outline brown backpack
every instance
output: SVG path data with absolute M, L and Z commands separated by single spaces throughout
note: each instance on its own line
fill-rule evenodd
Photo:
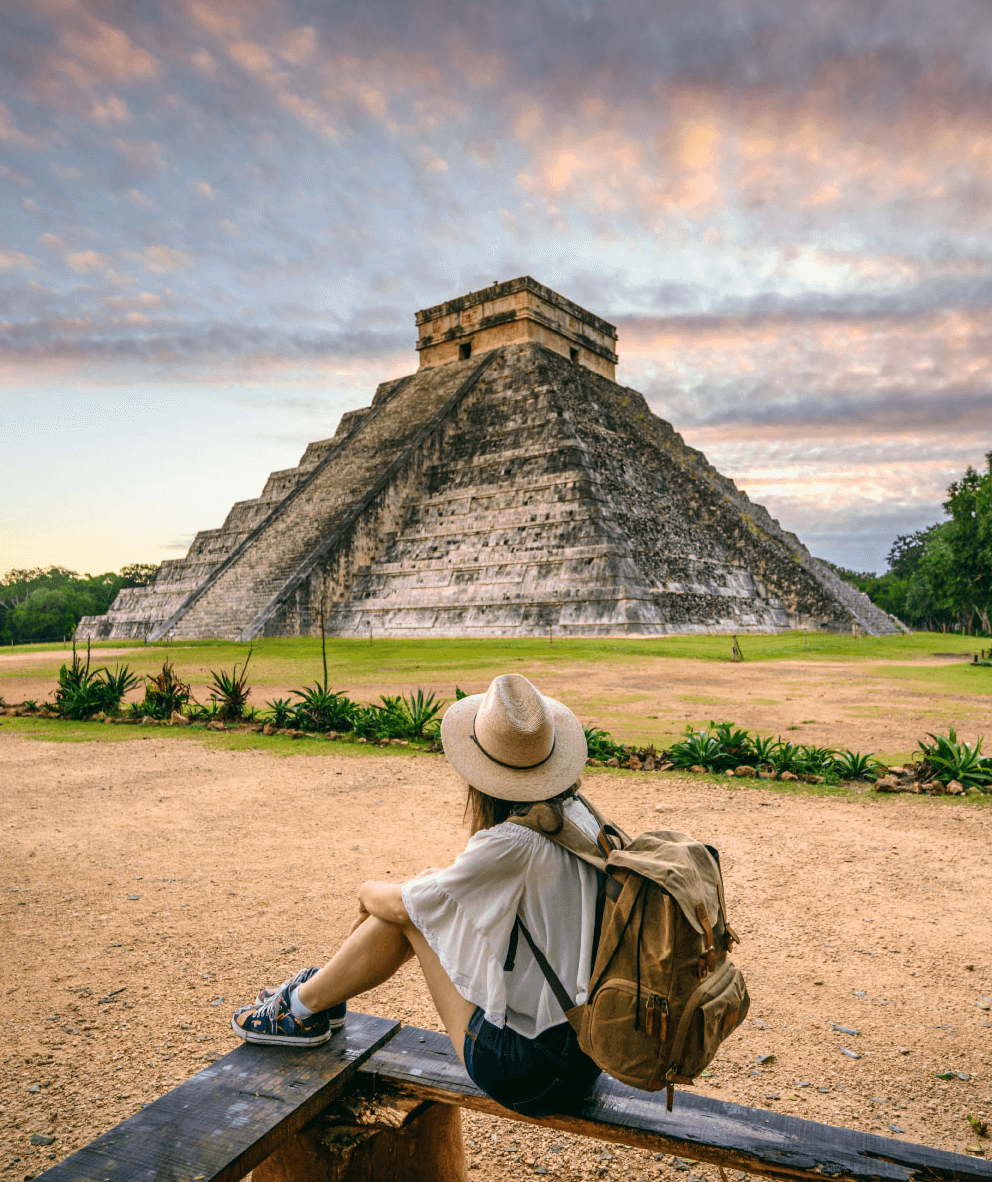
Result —
M 667 1108 L 671 1110 L 675 1083 L 689 1084 L 711 1061 L 720 1043 L 745 1020 L 750 1002 L 743 976 L 727 956 L 738 937 L 727 921 L 722 878 L 717 851 L 675 831 L 648 832 L 632 840 L 579 796 L 601 826 L 598 846 L 578 826 L 542 802 L 510 820 L 545 836 L 597 869 L 600 881 L 599 911 L 587 1000 L 577 1007 L 518 917 L 504 967 L 512 970 L 518 930 L 522 933 L 586 1054 L 607 1074 L 633 1087 L 650 1091 L 667 1088 Z

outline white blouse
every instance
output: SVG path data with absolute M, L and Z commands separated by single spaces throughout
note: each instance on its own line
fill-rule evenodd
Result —
M 522 935 L 519 939 L 514 970 L 505 973 L 503 968 L 515 919 L 518 914 L 577 1005 L 586 999 L 591 969 L 597 887 L 595 870 L 542 835 L 509 821 L 475 834 L 450 868 L 403 884 L 402 897 L 411 920 L 428 941 L 461 996 L 483 1009 L 487 1021 L 531 1038 L 564 1021 L 564 1015 Z M 595 840 L 599 825 L 579 800 L 571 799 L 564 804 L 566 815 Z

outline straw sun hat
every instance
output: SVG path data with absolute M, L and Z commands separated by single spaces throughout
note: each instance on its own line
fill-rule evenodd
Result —
M 527 802 L 548 799 L 570 787 L 579 777 L 587 757 L 587 745 L 582 727 L 574 713 L 559 701 L 542 695 L 526 678 L 516 673 L 498 676 L 484 694 L 471 695 L 453 703 L 442 719 L 441 739 L 445 755 L 457 772 L 479 791 L 502 800 Z

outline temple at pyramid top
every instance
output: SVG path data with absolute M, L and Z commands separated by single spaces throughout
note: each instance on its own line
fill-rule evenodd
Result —
M 676 632 L 743 632 L 798 628 L 892 632 L 901 626 L 819 560 L 657 416 L 638 391 L 615 383 L 617 329 L 526 275 L 417 312 L 419 369 L 380 384 L 369 405 L 345 412 L 333 434 L 311 443 L 295 467 L 271 473 L 258 497 L 234 503 L 221 526 L 199 531 L 184 558 L 163 561 L 149 586 L 123 589 L 105 616 L 83 618 L 76 637 L 165 639 L 307 635 L 422 637 L 570 635 L 657 635 Z
M 535 342 L 611 380 L 615 379 L 617 330 L 615 326 L 527 276 L 523 276 L 482 289 L 417 312 L 418 342 L 421 369 L 463 360 L 498 347 Z

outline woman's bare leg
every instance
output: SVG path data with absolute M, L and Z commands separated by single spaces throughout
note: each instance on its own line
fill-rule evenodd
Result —
M 299 998 L 304 1005 L 315 1012 L 328 1009 L 386 981 L 414 954 L 402 927 L 370 916 L 354 929 L 328 963 L 299 988 Z
M 436 1008 L 458 1055 L 462 1060 L 465 1029 L 475 1007 L 458 993 L 436 955 L 418 929 L 411 923 L 403 925 L 389 923 L 370 916 L 351 933 L 328 964 L 298 988 L 300 1001 L 313 1012 L 328 1009 L 385 982 L 414 954 L 418 959 Z

